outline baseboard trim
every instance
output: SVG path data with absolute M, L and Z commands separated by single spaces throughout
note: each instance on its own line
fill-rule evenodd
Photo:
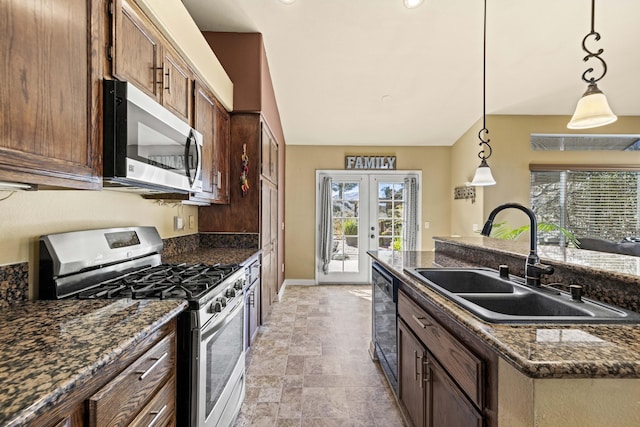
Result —
M 290 285 L 292 286 L 296 285 L 307 286 L 311 286 L 318 285 L 318 284 L 315 280 L 311 279 L 285 279 L 282 287 L 283 289 L 286 285 Z

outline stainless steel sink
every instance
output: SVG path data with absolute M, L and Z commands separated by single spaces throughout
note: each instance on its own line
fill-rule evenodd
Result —
M 574 301 L 568 293 L 549 288 L 534 288 L 525 285 L 523 279 L 512 276 L 503 279 L 496 270 L 480 268 L 476 269 L 436 268 L 417 268 L 404 270 L 427 286 L 441 294 L 468 311 L 489 322 L 498 323 L 640 323 L 640 314 L 584 298 L 580 301 Z

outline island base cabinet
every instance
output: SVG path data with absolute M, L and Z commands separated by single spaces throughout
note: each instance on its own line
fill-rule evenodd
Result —
M 174 417 L 175 395 L 175 362 L 176 358 L 175 333 L 171 333 L 135 361 L 115 378 L 108 383 L 90 398 L 88 402 L 90 427 L 112 427 L 129 425 L 136 416 L 146 419 L 146 413 L 157 419 Z M 161 388 L 164 383 L 165 387 L 167 382 L 171 383 L 167 387 Z
M 426 425 L 433 427 L 443 426 L 452 427 L 483 427 L 483 421 L 482 416 L 459 390 L 436 360 L 429 356 L 425 368 L 425 374 L 427 378 L 428 389 L 427 392 L 427 407 L 428 419 Z
M 398 323 L 399 380 L 398 399 L 405 412 L 405 415 L 413 426 L 425 426 L 425 417 L 426 395 L 424 376 L 422 372 L 424 366 L 423 361 L 426 356 L 426 352 L 423 345 L 417 340 L 401 319 Z
M 440 324 L 399 291 L 398 300 L 398 335 L 399 387 L 398 400 L 408 422 L 415 427 L 482 427 L 485 422 L 482 411 L 476 406 L 476 402 L 484 402 L 483 389 L 482 362 L 474 356 L 459 342 L 444 330 Z M 438 355 L 445 361 L 445 365 L 434 355 Z

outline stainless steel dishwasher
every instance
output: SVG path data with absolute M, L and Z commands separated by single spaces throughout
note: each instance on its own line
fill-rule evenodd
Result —
M 396 393 L 398 389 L 397 334 L 397 298 L 398 292 L 397 282 L 380 264 L 373 262 L 372 267 L 373 303 L 373 333 L 376 355 L 379 360 L 385 374 L 389 383 Z

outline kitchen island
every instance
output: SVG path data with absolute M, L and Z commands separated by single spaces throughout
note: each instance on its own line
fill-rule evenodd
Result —
M 523 270 L 528 245 L 485 238 L 436 238 L 436 252 L 370 252 L 370 256 L 400 281 L 399 291 L 441 323 L 442 328 L 454 336 L 484 362 L 478 369 L 480 381 L 486 389 L 484 408 L 480 408 L 489 425 L 508 426 L 553 426 L 557 424 L 583 426 L 620 425 L 640 425 L 640 326 L 608 324 L 494 324 L 483 321 L 423 284 L 404 271 L 405 268 L 428 267 L 480 266 L 497 269 L 499 264 L 508 264 L 512 271 Z M 595 285 L 594 277 L 600 277 L 600 289 L 589 288 L 593 293 L 612 300 L 624 289 L 624 299 L 637 287 L 637 282 L 628 271 L 613 268 L 612 259 L 621 255 L 592 253 L 560 254 L 555 259 L 552 250 L 541 253 L 542 263 L 552 263 L 563 280 L 571 280 L 571 273 L 579 270 L 583 282 Z M 571 256 L 603 259 L 603 264 L 591 268 L 587 265 L 572 262 Z M 627 259 L 627 264 L 634 264 L 636 259 Z M 606 289 L 608 283 L 612 283 L 610 292 Z
M 71 403 L 69 399 L 80 399 L 79 404 L 84 407 L 83 401 L 102 385 L 97 381 L 110 381 L 118 372 L 114 367 L 124 368 L 124 364 L 132 363 L 137 354 L 132 351 L 139 346 L 142 352 L 163 338 L 164 330 L 169 330 L 176 317 L 187 306 L 186 302 L 179 300 L 142 300 L 120 299 L 116 300 L 72 300 L 40 301 L 17 303 L 5 308 L 0 315 L 0 425 L 8 427 L 28 425 L 41 425 L 42 418 L 57 412 L 60 407 Z M 72 421 L 77 414 L 74 409 L 64 408 L 75 413 L 69 416 L 62 412 L 54 420 L 54 425 L 58 420 L 74 425 Z

